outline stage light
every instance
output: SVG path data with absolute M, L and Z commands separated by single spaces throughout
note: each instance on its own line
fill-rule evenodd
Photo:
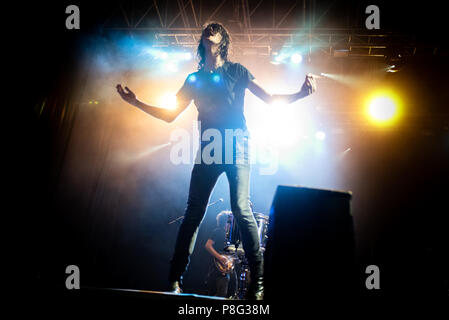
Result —
M 281 108 L 285 107 L 287 105 L 285 101 L 282 99 L 277 99 L 273 101 L 270 104 L 270 106 L 275 107 L 273 108 L 278 109 L 282 110 Z
M 175 109 L 176 107 L 176 101 L 177 103 L 176 95 L 172 94 L 165 94 L 159 98 L 158 105 L 160 107 L 168 109 Z
M 182 61 L 188 61 L 192 59 L 193 57 L 191 52 L 185 51 L 175 51 L 170 53 L 170 60 L 173 61 L 181 62 Z
M 115 155 L 115 161 L 117 161 L 123 163 L 129 163 L 141 160 L 146 157 L 162 149 L 171 145 L 171 141 L 167 143 L 161 144 L 160 145 L 152 146 L 140 152 L 126 152 L 119 153 Z
M 289 61 L 293 64 L 298 64 L 302 62 L 303 60 L 303 56 L 298 52 L 292 52 L 287 50 L 285 51 L 274 55 L 274 60 L 271 62 L 274 64 L 278 64 L 285 63 Z
M 295 53 L 291 55 L 290 59 L 292 63 L 297 64 L 301 63 L 303 59 L 302 55 L 298 53 Z
M 183 59 L 186 60 L 191 60 L 192 58 L 192 54 L 189 52 L 185 52 L 183 55 Z
M 310 117 L 306 109 L 302 110 L 293 106 L 288 105 L 280 99 L 273 102 L 268 106 L 260 106 L 257 112 L 251 115 L 252 119 L 249 126 L 252 138 L 256 145 L 277 149 L 289 150 L 292 147 L 301 143 L 301 139 L 311 127 L 313 122 Z
M 275 54 L 274 55 L 274 60 L 271 61 L 271 63 L 277 65 L 283 63 L 285 58 L 288 57 L 285 54 L 281 53 L 277 53 Z
M 165 69 L 170 72 L 177 72 L 178 70 L 177 65 L 173 62 L 169 62 L 165 64 Z
M 296 111 L 289 108 L 285 108 L 287 106 L 273 105 L 270 106 L 265 115 L 264 124 L 257 125 L 256 131 L 257 139 L 262 143 L 267 143 L 274 147 L 281 148 L 291 147 L 299 141 L 301 134 L 301 128 L 298 124 Z
M 321 75 L 315 75 L 313 76 L 317 79 L 324 78 L 339 82 L 345 85 L 353 87 L 359 87 L 363 85 L 363 81 L 362 81 L 361 77 L 357 76 L 340 74 L 322 73 L 319 74 Z
M 159 57 L 163 60 L 166 60 L 168 57 L 168 53 L 164 52 L 161 52 Z
M 196 82 L 197 78 L 196 75 L 193 74 L 188 77 L 188 81 L 192 83 L 195 82 Z
M 351 147 L 346 148 L 344 151 L 343 151 L 337 154 L 336 156 L 336 160 L 338 161 L 342 161 L 349 153 L 352 150 Z
M 387 72 L 394 73 L 399 71 L 397 67 L 395 66 L 397 65 L 392 65 L 386 68 L 386 70 Z
M 212 80 L 216 83 L 220 82 L 220 78 L 221 79 L 219 75 L 218 74 L 214 74 L 212 79 L 214 79 Z
M 315 138 L 318 140 L 322 140 L 321 141 L 325 139 L 326 137 L 326 136 L 325 132 L 321 131 L 317 131 L 315 134 Z
M 368 100 L 367 107 L 367 112 L 371 120 L 372 120 L 376 123 L 384 125 L 392 124 L 397 118 L 399 114 L 399 99 L 393 94 L 389 92 L 380 92 L 375 94 Z
M 167 52 L 161 50 L 157 50 L 150 48 L 146 50 L 145 49 L 145 53 L 151 55 L 156 59 L 167 60 L 169 56 Z
M 387 97 L 375 97 L 371 102 L 369 108 L 369 112 L 372 118 L 373 118 L 380 121 L 385 121 L 391 119 L 394 115 L 396 111 L 396 107 L 394 102 L 391 98 Z

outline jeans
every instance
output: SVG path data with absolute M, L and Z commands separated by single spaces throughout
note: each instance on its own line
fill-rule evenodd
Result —
M 238 283 L 237 282 L 237 273 L 236 271 L 237 267 L 231 272 L 227 274 L 222 274 L 216 267 L 214 263 L 212 263 L 209 269 L 208 276 L 207 274 L 206 282 L 209 296 L 215 296 L 224 297 L 233 296 L 236 292 Z
M 231 209 L 236 220 L 241 234 L 243 245 L 250 269 L 252 279 L 263 276 L 263 257 L 260 250 L 257 225 L 256 221 L 249 207 L 249 187 L 250 167 L 250 163 L 240 164 L 207 164 L 201 163 L 194 165 L 192 172 L 187 206 L 183 220 L 178 232 L 174 253 L 170 266 L 169 277 L 170 282 L 178 281 L 182 282 L 182 275 L 187 269 L 195 244 L 200 224 L 205 214 L 210 195 L 220 175 L 225 172 L 229 181 Z

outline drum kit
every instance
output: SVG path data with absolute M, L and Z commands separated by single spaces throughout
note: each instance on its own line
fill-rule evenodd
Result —
M 218 270 L 224 274 L 230 273 L 235 269 L 237 272 L 237 286 L 234 294 L 231 298 L 236 299 L 243 299 L 247 291 L 250 280 L 250 274 L 248 262 L 246 258 L 244 250 L 241 244 L 241 237 L 236 220 L 229 210 L 228 214 L 224 247 L 224 255 L 228 258 L 228 262 L 225 266 L 217 260 L 215 260 L 215 264 Z M 261 213 L 253 212 L 257 224 L 260 248 L 263 254 L 265 250 L 268 230 L 269 217 Z

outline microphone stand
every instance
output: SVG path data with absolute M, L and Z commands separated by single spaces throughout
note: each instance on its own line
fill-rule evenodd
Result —
M 209 207 L 216 204 L 220 202 L 223 202 L 223 198 L 222 198 L 218 199 L 218 200 L 211 203 L 206 206 Z M 172 224 L 184 218 L 184 215 L 181 216 L 169 222 L 168 224 Z

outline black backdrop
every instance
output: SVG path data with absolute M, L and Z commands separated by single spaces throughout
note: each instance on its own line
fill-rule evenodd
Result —
M 87 74 L 78 66 L 84 37 L 99 31 L 99 21 L 103 21 L 109 12 L 104 7 L 112 6 L 111 2 L 97 3 L 78 1 L 82 16 L 82 27 L 80 31 L 69 31 L 64 28 L 65 8 L 70 2 L 64 1 L 58 4 L 31 3 L 26 5 L 26 10 L 10 9 L 11 19 L 17 21 L 22 28 L 5 32 L 13 38 L 6 49 L 18 60 L 12 66 L 12 92 L 8 94 L 14 101 L 6 107 L 20 112 L 9 133 L 14 137 L 12 149 L 13 170 L 6 169 L 11 181 L 7 186 L 12 195 L 6 200 L 8 216 L 13 216 L 14 223 L 3 226 L 13 233 L 8 244 L 15 256 L 9 264 L 21 273 L 14 279 L 23 280 L 26 286 L 38 290 L 42 288 L 63 289 L 65 276 L 64 269 L 69 264 L 78 264 L 84 272 L 83 284 L 95 287 L 120 287 L 165 290 L 165 270 L 171 251 L 160 249 L 163 245 L 173 247 L 177 226 L 163 237 L 153 237 L 145 228 L 146 219 L 131 222 L 124 220 L 103 222 L 109 208 L 100 206 L 95 218 L 86 219 L 84 203 L 76 206 L 76 195 L 61 194 L 61 174 L 64 161 L 65 136 L 55 136 L 57 124 L 51 119 L 43 119 L 36 116 L 36 110 L 43 99 L 57 103 L 71 98 L 73 83 L 81 83 Z M 379 213 L 358 232 L 365 232 L 359 255 L 361 265 L 376 264 L 386 271 L 382 278 L 383 294 L 394 294 L 412 289 L 424 293 L 448 293 L 448 232 L 449 150 L 447 74 L 448 68 L 447 55 L 415 57 L 399 77 L 412 81 L 416 90 L 415 95 L 428 114 L 438 118 L 438 127 L 432 137 L 411 133 L 392 137 L 390 146 L 370 136 L 362 137 L 357 144 L 361 161 L 354 163 L 354 171 L 346 174 L 354 179 L 354 198 L 359 199 L 353 210 Z M 416 34 L 421 45 L 431 47 L 436 44 L 444 51 L 447 47 L 442 38 L 444 19 L 442 7 L 428 3 L 418 6 L 407 3 L 381 4 L 390 9 L 381 11 L 385 28 Z M 152 250 L 161 260 L 144 264 L 152 269 L 143 269 L 139 259 L 140 250 Z M 154 196 L 152 207 L 162 212 L 170 198 Z M 140 203 L 135 203 L 133 208 L 128 202 L 124 210 L 139 212 L 147 209 Z M 364 2 L 344 2 L 348 6 L 364 8 Z M 96 224 L 101 224 L 93 239 L 89 230 Z M 113 242 L 116 233 L 124 234 L 125 241 Z M 199 279 L 193 277 L 188 285 L 194 286 Z M 423 127 L 432 129 L 432 123 L 423 123 Z M 156 223 L 155 227 L 167 224 L 165 220 Z M 75 197 L 69 202 L 74 205 L 66 206 L 69 197 Z M 204 241 L 205 234 L 201 234 L 199 239 Z M 337 8 L 334 16 L 340 16 Z M 371 157 L 380 154 L 383 158 Z

